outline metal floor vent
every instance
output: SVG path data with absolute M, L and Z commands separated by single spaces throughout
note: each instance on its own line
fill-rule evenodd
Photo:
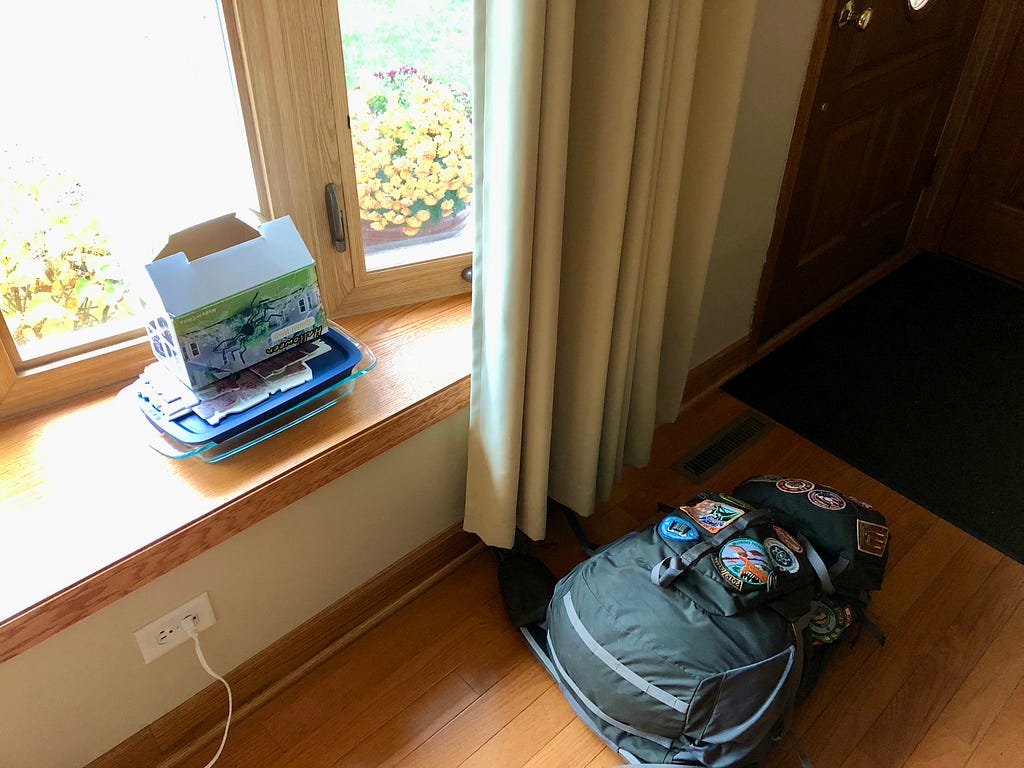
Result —
M 721 431 L 689 453 L 678 459 L 671 465 L 671 469 L 697 483 L 701 482 L 720 467 L 727 463 L 749 447 L 770 429 L 772 422 L 759 414 L 748 411 L 729 424 Z

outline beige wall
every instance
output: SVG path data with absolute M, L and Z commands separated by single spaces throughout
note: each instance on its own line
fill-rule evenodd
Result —
M 461 520 L 464 502 L 468 412 L 463 410 L 59 634 L 0 665 L 0 768 L 51 768 L 83 765 L 159 717 L 211 682 L 199 666 L 189 642 L 146 666 L 131 635 L 136 629 L 197 594 L 208 590 L 218 623 L 202 634 L 203 651 L 212 667 L 221 673 L 233 668 L 438 533 Z
M 760 277 L 772 232 L 778 196 L 819 11 L 821 0 L 759 0 L 723 197 L 704 289 L 691 365 L 696 366 L 743 337 L 749 332 Z

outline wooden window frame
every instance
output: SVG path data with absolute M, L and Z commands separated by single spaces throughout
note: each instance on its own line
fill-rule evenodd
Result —
M 414 264 L 367 271 L 364 260 L 341 45 L 341 29 L 337 0 L 222 0 L 223 14 L 261 211 L 268 219 L 290 214 L 314 259 L 328 316 L 336 318 L 368 311 L 469 292 L 470 286 L 462 277 L 463 270 L 471 265 L 471 252 Z M 22 364 L 6 324 L 0 321 L 0 420 L 56 403 L 113 383 L 131 381 L 153 357 L 148 343 L 141 331 L 138 337 L 102 345 L 56 361 Z M 348 250 L 336 252 L 327 217 L 324 187 L 332 181 L 341 192 Z

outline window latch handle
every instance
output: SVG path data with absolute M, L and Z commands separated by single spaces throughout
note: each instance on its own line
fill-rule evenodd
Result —
M 338 196 L 336 185 L 332 182 L 327 184 L 325 188 L 325 198 L 327 213 L 334 249 L 339 252 L 344 252 L 347 248 L 344 219 L 342 211 L 339 205 Z

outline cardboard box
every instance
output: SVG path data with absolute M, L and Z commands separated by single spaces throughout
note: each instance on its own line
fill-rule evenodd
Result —
M 147 330 L 155 356 L 192 389 L 199 389 L 285 349 L 321 336 L 326 325 L 313 259 L 288 215 L 253 228 L 230 214 L 172 235 L 154 261 L 146 266 L 158 299 Z

